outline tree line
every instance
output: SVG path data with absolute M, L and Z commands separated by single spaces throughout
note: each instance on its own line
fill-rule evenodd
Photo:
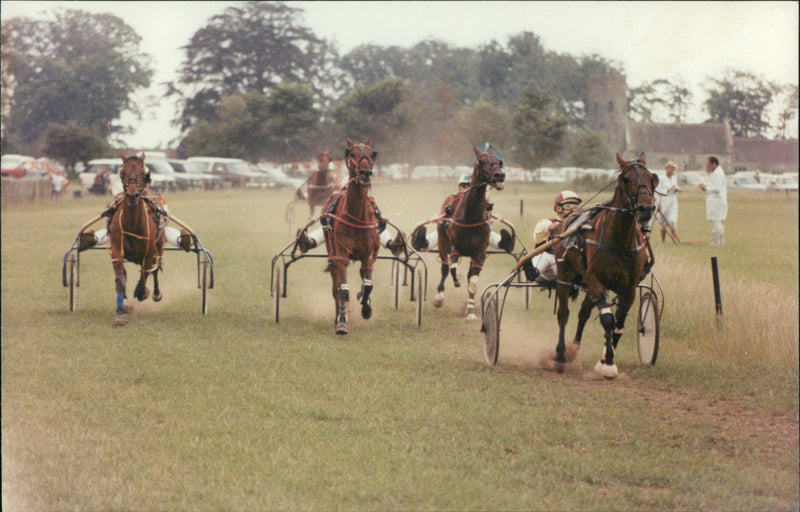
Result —
M 141 37 L 121 19 L 111 14 L 93 14 L 73 9 L 59 9 L 49 21 L 14 17 L 2 23 L 2 151 L 49 155 L 71 168 L 78 162 L 110 152 L 111 143 L 118 144 L 132 129 L 119 121 L 124 111 L 137 115 L 158 101 L 171 100 L 177 105 L 174 124 L 181 129 L 177 147 L 182 156 L 203 154 L 282 162 L 307 159 L 321 149 L 337 149 L 346 135 L 360 140 L 370 136 L 381 151 L 382 163 L 462 164 L 471 145 L 489 141 L 503 150 L 507 162 L 534 170 L 545 164 L 606 167 L 610 158 L 601 135 L 586 129 L 586 111 L 589 76 L 608 72 L 624 74 L 623 67 L 598 55 L 576 56 L 547 50 L 535 34 L 524 32 L 474 48 L 463 48 L 428 39 L 409 48 L 366 44 L 340 56 L 334 45 L 316 36 L 301 20 L 303 10 L 278 2 L 234 3 L 197 30 L 182 49 L 184 56 L 177 80 L 167 84 L 164 98 L 148 97 L 139 105 L 133 99 L 152 85 L 152 58 L 140 50 Z M 734 136 L 750 137 L 783 136 L 797 113 L 797 86 L 774 84 L 745 71 L 730 70 L 724 76 L 707 78 L 703 108 L 710 122 L 728 119 Z M 689 87 L 679 80 L 659 78 L 629 89 L 629 114 L 634 121 L 683 123 L 693 100 Z

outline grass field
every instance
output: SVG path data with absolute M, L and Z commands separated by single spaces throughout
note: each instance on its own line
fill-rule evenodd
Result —
M 555 343 L 557 331 L 552 299 L 536 291 L 527 312 L 513 290 L 503 321 L 499 364 L 491 368 L 484 363 L 479 322 L 463 322 L 466 291 L 448 286 L 443 309 L 430 306 L 439 271 L 433 255 L 426 255 L 430 280 L 421 328 L 417 328 L 407 288 L 399 310 L 393 309 L 388 261 L 376 265 L 373 319 L 364 321 L 353 306 L 349 336 L 333 335 L 333 302 L 323 260 L 303 260 L 290 267 L 288 297 L 281 302 L 281 323 L 273 322 L 269 285 L 270 259 L 294 238 L 283 217 L 290 191 L 226 191 L 168 195 L 171 212 L 191 225 L 215 258 L 216 284 L 209 294 L 209 315 L 201 315 L 193 257 L 174 251 L 165 256 L 161 303 L 136 303 L 126 328 L 113 328 L 115 285 L 108 255 L 101 251 L 83 253 L 77 311 L 69 312 L 67 289 L 61 286 L 61 260 L 81 225 L 103 209 L 104 201 L 89 197 L 10 207 L 2 212 L 2 506 L 4 511 L 127 510 L 798 510 L 798 195 L 730 192 L 725 247 L 710 247 L 702 192 L 687 189 L 680 198 L 680 246 L 655 241 L 656 267 L 666 301 L 657 366 L 640 367 L 635 346 L 635 310 L 618 350 L 619 379 L 605 382 L 591 371 L 601 351 L 601 330 L 594 314 L 577 361 L 559 375 L 541 367 Z M 378 183 L 372 190 L 385 215 L 406 230 L 435 214 L 452 183 Z M 550 215 L 554 188 L 510 183 L 504 192 L 491 192 L 496 210 L 514 224 L 527 245 L 537 219 Z M 719 258 L 724 316 L 723 330 L 716 327 L 709 257 Z M 497 254 L 486 263 L 479 287 L 506 277 L 514 260 Z M 351 288 L 358 289 L 357 269 L 350 268 Z M 567 332 L 574 333 L 577 302 Z

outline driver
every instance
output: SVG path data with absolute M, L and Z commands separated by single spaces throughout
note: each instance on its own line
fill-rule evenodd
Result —
M 574 191 L 564 190 L 555 197 L 554 208 L 557 218 L 540 220 L 535 226 L 533 234 L 535 248 L 548 241 L 561 225 L 564 218 L 570 214 L 578 210 L 582 200 Z M 527 281 L 532 282 L 543 283 L 555 281 L 557 274 L 557 269 L 553 247 L 528 260 L 522 265 Z
M 426 235 L 427 228 L 423 225 L 416 230 L 412 236 L 412 246 L 416 251 L 425 250 L 435 251 L 438 247 L 438 230 L 434 229 L 431 233 Z M 450 217 L 458 197 L 470 187 L 471 175 L 463 175 L 458 183 L 458 192 L 450 195 L 445 200 L 439 213 L 440 217 Z M 505 229 L 501 229 L 499 234 L 493 231 L 491 232 L 489 243 L 491 247 L 508 252 L 512 252 L 514 245 L 514 241 L 509 231 Z M 487 212 L 491 212 L 493 205 L 486 200 L 486 206 Z

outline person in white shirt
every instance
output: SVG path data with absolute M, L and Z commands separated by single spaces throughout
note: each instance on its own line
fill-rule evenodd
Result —
M 659 184 L 656 190 L 657 200 L 657 209 L 663 217 L 667 225 L 661 225 L 661 238 L 663 244 L 667 234 L 667 229 L 671 228 L 677 237 L 678 209 L 677 195 L 680 190 L 677 179 L 674 175 L 676 168 L 675 162 L 670 161 L 665 164 L 665 169 L 666 175 L 661 177 Z
M 728 209 L 727 198 L 727 187 L 725 174 L 723 169 L 719 164 L 717 157 L 713 156 L 709 156 L 706 163 L 707 179 L 698 185 L 700 189 L 706 192 L 706 206 L 707 218 L 711 223 L 711 245 L 724 245 L 724 222 L 726 218 Z
M 564 190 L 555 197 L 554 208 L 557 218 L 540 220 L 535 227 L 533 233 L 535 248 L 547 242 L 560 226 L 565 217 L 578 210 L 582 200 L 574 191 Z M 528 260 L 523 264 L 522 268 L 528 281 L 535 281 L 541 284 L 555 282 L 557 275 L 557 266 L 553 248 L 551 248 Z

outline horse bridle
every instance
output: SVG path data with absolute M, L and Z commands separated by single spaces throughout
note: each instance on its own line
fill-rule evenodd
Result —
M 348 148 L 345 152 L 345 157 L 348 163 L 348 168 L 355 171 L 359 176 L 363 176 L 367 178 L 373 174 L 372 167 L 373 169 L 373 162 L 369 155 L 370 155 L 372 151 L 370 147 L 360 143 L 353 146 L 360 148 L 360 156 L 351 169 L 350 165 L 353 161 L 352 157 L 352 151 Z M 360 169 L 361 163 L 364 159 L 367 161 L 369 169 L 365 170 Z
M 476 159 L 474 166 L 481 166 L 480 174 L 482 178 L 488 175 L 488 179 L 476 185 L 470 185 L 470 187 L 464 190 L 464 193 L 475 188 L 483 186 L 491 186 L 497 189 L 497 183 L 501 183 L 504 182 L 505 174 L 501 172 L 494 174 L 491 171 L 494 162 L 487 159 L 488 171 L 483 170 L 482 167 L 483 162 L 479 159 Z M 503 161 L 495 158 L 497 162 L 499 168 L 503 169 Z M 486 153 L 487 158 L 494 158 Z
M 647 195 L 655 200 L 653 191 L 642 178 L 640 171 L 642 169 L 648 170 L 639 161 L 634 161 L 621 168 L 620 173 L 620 180 L 622 176 L 631 169 L 635 170 L 637 178 L 636 192 L 633 194 L 630 193 L 627 187 L 623 187 L 628 204 L 627 209 L 622 211 L 631 215 L 635 216 L 638 205 L 640 195 Z M 645 224 L 641 229 L 646 230 L 647 226 Z M 652 182 L 650 186 L 652 187 Z
M 141 195 L 142 190 L 144 186 L 149 180 L 149 173 L 145 170 L 143 182 L 142 184 L 134 177 L 123 174 L 123 171 L 125 164 L 132 160 L 138 161 L 145 169 L 143 161 L 139 157 L 134 155 L 126 158 L 119 172 L 123 188 L 127 196 L 127 188 L 130 183 L 135 183 L 137 190 L 137 195 Z

